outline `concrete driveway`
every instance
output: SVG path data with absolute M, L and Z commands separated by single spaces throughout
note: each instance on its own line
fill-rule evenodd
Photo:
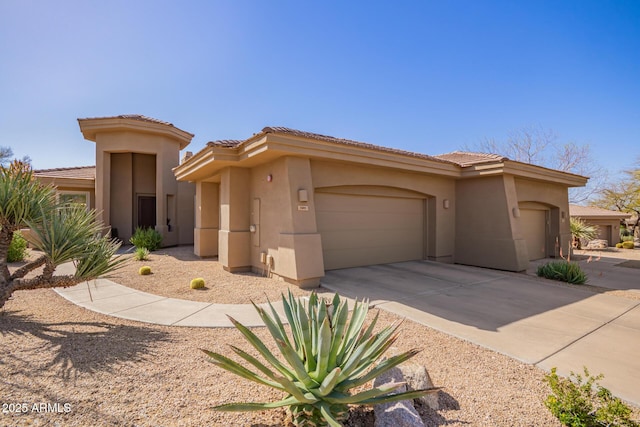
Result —
M 350 298 L 368 298 L 373 305 L 430 327 L 488 348 L 549 371 L 554 366 L 561 375 L 568 375 L 570 371 L 582 373 L 583 366 L 587 366 L 592 374 L 604 373 L 605 377 L 600 383 L 619 397 L 640 406 L 640 299 L 614 295 L 602 290 L 596 292 L 591 288 L 570 287 L 528 275 L 464 266 L 420 261 L 328 271 L 321 285 Z M 640 289 L 640 270 L 625 269 L 612 263 L 600 264 L 601 269 L 610 269 L 598 276 L 597 286 L 614 288 L 617 280 L 625 280 L 625 289 Z

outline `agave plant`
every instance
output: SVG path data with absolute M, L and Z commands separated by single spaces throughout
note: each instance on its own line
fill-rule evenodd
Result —
M 295 426 L 340 426 L 349 416 L 348 405 L 372 405 L 416 398 L 440 389 L 434 388 L 391 394 L 405 383 L 392 383 L 352 394 L 351 390 L 358 388 L 383 373 L 416 355 L 420 350 L 413 349 L 386 359 L 374 366 L 384 353 L 397 339 L 398 321 L 374 333 L 378 315 L 365 327 L 368 310 L 368 301 L 355 302 L 350 318 L 346 300 L 341 300 L 337 293 L 331 301 L 319 298 L 314 291 L 305 305 L 304 299 L 297 299 L 289 292 L 288 297 L 282 296 L 284 311 L 290 327 L 289 335 L 273 305 L 269 303 L 271 315 L 264 309 L 253 304 L 273 337 L 284 361 L 279 360 L 255 334 L 234 319 L 229 317 L 234 325 L 270 366 L 262 362 L 235 346 L 229 346 L 236 354 L 249 364 L 249 368 L 220 354 L 204 350 L 216 365 L 246 379 L 286 392 L 286 397 L 279 401 L 266 403 L 234 403 L 217 406 L 213 409 L 224 411 L 252 411 L 288 406 Z

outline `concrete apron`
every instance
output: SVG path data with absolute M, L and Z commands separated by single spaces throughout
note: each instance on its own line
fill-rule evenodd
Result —
M 410 262 L 328 271 L 322 281 L 322 286 L 350 298 L 368 298 L 375 306 L 454 336 L 461 338 L 549 371 L 553 367 L 557 367 L 559 374 L 566 376 L 571 372 L 581 373 L 585 365 L 593 375 L 601 373 L 606 377 L 599 382 L 611 390 L 613 394 L 636 405 L 640 404 L 640 300 L 627 298 L 570 287 L 528 275 L 425 261 Z M 607 265 L 603 274 L 598 276 L 596 286 L 613 287 L 617 280 L 635 274 L 636 289 L 640 289 L 636 273 Z

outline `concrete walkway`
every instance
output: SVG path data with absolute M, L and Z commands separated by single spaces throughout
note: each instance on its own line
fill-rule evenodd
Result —
M 380 308 L 547 370 L 556 367 L 561 375 L 568 375 L 570 371 L 581 372 L 584 365 L 594 374 L 602 373 L 606 376 L 601 383 L 623 399 L 640 406 L 640 300 L 568 287 L 527 275 L 478 268 L 421 261 L 328 271 L 321 286 L 350 298 L 369 298 L 372 304 Z M 94 311 L 122 318 L 163 325 L 201 327 L 232 327 L 228 314 L 247 326 L 264 326 L 254 307 L 248 304 L 215 304 L 168 298 L 137 291 L 104 279 L 55 291 L 71 302 Z M 614 261 L 602 260 L 596 264 L 584 265 L 590 272 L 590 283 L 603 288 L 630 289 L 640 295 L 640 276 L 638 269 L 618 267 Z M 273 305 L 282 314 L 281 302 Z

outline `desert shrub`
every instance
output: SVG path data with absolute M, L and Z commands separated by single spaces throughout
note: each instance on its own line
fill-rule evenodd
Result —
M 625 241 L 621 243 L 622 247 L 622 248 L 627 249 L 634 249 L 634 242 L 632 241 Z
M 634 238 L 634 236 L 632 235 L 625 235 L 621 236 L 621 242 L 629 241 L 633 242 Z
M 134 253 L 134 257 L 137 261 L 141 261 L 148 260 L 149 256 L 150 253 L 148 249 L 144 247 L 136 247 L 136 249 Z
M 137 227 L 133 235 L 130 239 L 130 242 L 137 248 L 145 248 L 150 251 L 154 251 L 158 249 L 162 242 L 162 236 L 159 232 L 152 228 L 145 228 Z
M 552 261 L 538 267 L 537 271 L 537 275 L 549 279 L 567 282 L 573 284 L 583 284 L 587 282 L 587 277 L 578 264 L 562 260 L 563 261 Z
M 139 274 L 142 275 L 147 275 L 151 274 L 151 268 L 148 266 L 144 266 L 139 269 Z
M 201 289 L 205 287 L 205 282 L 203 278 L 196 278 L 190 281 L 190 288 L 193 289 Z
M 622 243 L 616 243 L 615 247 L 618 248 L 623 248 L 623 247 Z
M 591 376 L 585 366 L 584 376 L 571 372 L 569 378 L 562 378 L 557 375 L 556 368 L 552 368 L 551 373 L 544 377 L 553 392 L 545 399 L 545 404 L 552 414 L 558 418 L 565 426 L 574 427 L 602 427 L 606 426 L 639 427 L 640 425 L 631 419 L 631 409 L 618 398 L 614 397 L 609 390 L 596 383 L 604 376 Z
M 578 218 L 570 217 L 570 230 L 574 240 L 578 244 L 578 248 L 581 241 L 587 241 L 592 240 L 596 238 L 598 234 L 598 230 L 597 226 L 589 225 L 585 223 L 585 222 Z
M 24 261 L 27 255 L 27 242 L 19 231 L 15 231 L 13 234 L 13 237 L 8 249 L 7 262 L 17 262 Z
M 374 333 L 377 317 L 366 327 L 365 322 L 368 309 L 368 301 L 355 302 L 350 319 L 347 303 L 337 295 L 330 301 L 318 297 L 313 291 L 305 304 L 304 299 L 297 299 L 289 292 L 288 297 L 282 296 L 283 306 L 290 328 L 286 328 L 273 306 L 269 304 L 270 315 L 260 306 L 253 304 L 273 338 L 284 361 L 279 360 L 251 330 L 230 317 L 234 325 L 261 356 L 261 360 L 233 345 L 229 348 L 246 362 L 244 365 L 220 354 L 204 350 L 214 364 L 244 378 L 285 392 L 287 396 L 280 401 L 269 403 L 231 403 L 218 406 L 213 409 L 224 411 L 257 411 L 288 406 L 295 426 L 340 426 L 349 416 L 348 405 L 372 405 L 416 398 L 439 389 L 435 388 L 390 394 L 405 383 L 391 383 L 352 394 L 351 390 L 359 388 L 383 373 L 414 356 L 419 350 L 414 349 L 388 358 L 373 366 L 396 340 L 399 323 L 394 323 Z

